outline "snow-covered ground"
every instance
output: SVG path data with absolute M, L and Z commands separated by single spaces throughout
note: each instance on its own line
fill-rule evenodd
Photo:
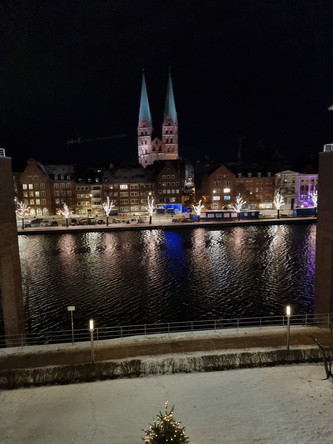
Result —
M 0 392 L 0 443 L 5 444 L 56 443 L 133 444 L 142 442 L 143 429 L 152 423 L 159 411 L 164 411 L 164 403 L 167 398 L 170 407 L 175 404 L 174 417 L 184 426 L 192 444 L 247 443 L 271 444 L 275 443 L 320 444 L 333 442 L 333 423 L 332 419 L 333 397 L 332 384 L 326 380 L 322 363 L 265 368 L 233 370 L 223 372 L 182 374 L 104 381 L 63 386 L 53 386 Z

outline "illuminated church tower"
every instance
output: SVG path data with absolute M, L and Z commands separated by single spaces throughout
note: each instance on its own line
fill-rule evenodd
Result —
M 144 167 L 150 165 L 159 160 L 173 160 L 178 159 L 178 132 L 177 115 L 174 98 L 171 74 L 169 73 L 165 105 L 164 118 L 162 126 L 162 140 L 156 137 L 152 139 L 153 128 L 144 73 L 143 73 L 139 113 L 138 134 L 138 159 L 140 164 Z

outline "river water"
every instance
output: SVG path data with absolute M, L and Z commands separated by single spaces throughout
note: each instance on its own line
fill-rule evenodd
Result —
M 74 305 L 76 309 L 74 315 L 75 328 L 87 328 L 88 318 L 94 318 L 97 326 L 129 325 L 147 323 L 210 319 L 225 317 L 245 317 L 283 314 L 285 305 L 291 304 L 296 314 L 313 312 L 315 263 L 315 223 L 297 225 L 239 226 L 221 228 L 178 228 L 132 231 L 89 232 L 68 234 L 20 235 L 19 240 L 27 331 L 34 332 L 43 329 L 70 329 L 70 316 L 66 306 Z

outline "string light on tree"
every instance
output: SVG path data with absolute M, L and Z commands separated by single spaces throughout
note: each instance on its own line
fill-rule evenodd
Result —
M 284 199 L 282 195 L 281 195 L 279 191 L 277 191 L 273 202 L 277 210 L 277 217 L 279 220 L 280 216 L 280 210 L 282 206 L 284 203 Z
M 151 423 L 149 429 L 145 430 L 144 429 L 145 437 L 141 439 L 147 444 L 163 444 L 167 443 L 182 444 L 189 444 L 189 439 L 185 433 L 185 427 L 180 427 L 180 423 L 175 420 L 173 416 L 174 406 L 173 406 L 169 413 L 168 411 L 168 400 L 165 403 L 165 411 L 162 415 L 161 411 L 152 425 Z
M 29 213 L 30 209 L 30 208 L 26 203 L 18 201 L 17 203 L 17 207 L 16 212 L 17 216 L 22 219 L 22 228 L 23 230 L 25 226 L 24 221 L 25 216 Z
M 205 206 L 201 203 L 202 201 L 201 199 L 198 204 L 199 205 L 193 205 L 193 208 L 198 218 L 198 222 L 200 220 L 200 216 L 201 212 L 204 207 Z
M 114 207 L 113 201 L 110 201 L 109 196 L 107 196 L 107 201 L 102 203 L 102 207 L 103 207 L 106 217 L 106 223 L 108 227 L 108 218 L 110 214 L 110 213 Z
M 317 207 L 318 199 L 318 194 L 317 189 L 315 192 L 310 194 L 311 199 L 313 203 L 313 206 L 316 207 Z
M 154 199 L 151 195 L 151 193 L 149 193 L 149 195 L 147 197 L 147 203 L 146 210 L 148 211 L 149 215 L 149 224 L 152 224 L 152 218 L 155 207 L 154 204 Z
M 236 203 L 233 207 L 234 211 L 237 212 L 238 216 L 238 219 L 240 219 L 240 215 L 242 207 L 246 204 L 246 201 L 243 200 L 240 194 L 239 193 L 236 197 Z
M 58 210 L 57 214 L 60 215 L 62 215 L 66 220 L 66 227 L 68 227 L 68 220 L 71 214 L 72 214 L 72 210 L 71 212 L 66 204 L 63 204 L 63 208 L 62 210 Z

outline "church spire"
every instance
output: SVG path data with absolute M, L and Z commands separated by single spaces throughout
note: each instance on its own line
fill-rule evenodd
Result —
M 147 123 L 151 124 L 152 123 L 150 110 L 146 85 L 144 71 L 143 69 L 142 83 L 139 114 L 139 126 L 144 116 L 147 121 Z
M 169 74 L 167 88 L 166 100 L 165 103 L 164 120 L 166 119 L 169 114 L 175 124 L 177 124 L 177 114 L 175 104 L 171 74 L 171 72 L 169 69 Z

